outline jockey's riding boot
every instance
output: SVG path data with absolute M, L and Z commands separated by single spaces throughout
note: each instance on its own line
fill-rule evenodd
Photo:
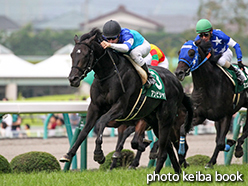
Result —
M 147 81 L 145 85 L 146 88 L 150 88 L 152 85 L 156 83 L 156 82 L 154 78 L 150 73 L 146 64 L 145 62 L 145 64 L 141 66 L 146 72 L 148 77 L 147 76 Z
M 229 69 L 234 71 L 237 77 L 238 82 L 241 86 L 244 82 L 245 80 L 246 79 L 244 75 L 240 69 L 232 65 L 230 65 Z

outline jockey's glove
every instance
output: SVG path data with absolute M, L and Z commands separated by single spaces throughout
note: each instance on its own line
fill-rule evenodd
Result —
M 244 69 L 244 65 L 243 65 L 242 61 L 238 61 L 238 65 L 241 70 L 243 70 Z

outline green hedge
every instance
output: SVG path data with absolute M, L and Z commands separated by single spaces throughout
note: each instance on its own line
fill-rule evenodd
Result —
M 189 157 L 186 159 L 189 164 L 189 165 L 198 166 L 204 166 L 210 161 L 210 157 L 205 155 L 201 155 L 200 154 L 196 155 Z
M 11 169 L 12 167 L 13 172 L 19 173 L 23 172 L 27 173 L 34 172 L 46 171 L 49 172 L 62 170 L 61 169 L 60 165 L 57 159 L 52 155 L 48 153 L 44 152 L 33 151 L 27 153 L 21 154 L 12 159 L 12 160 L 10 163 Z
M 0 174 L 3 173 L 11 173 L 11 168 L 10 164 L 6 158 L 4 156 L 0 155 Z
M 124 149 L 121 152 L 121 158 L 118 158 L 117 161 L 117 167 L 115 168 L 125 168 L 129 167 L 129 166 L 133 160 L 134 158 L 134 152 L 130 150 Z M 109 153 L 105 158 L 106 158 L 104 163 L 100 165 L 99 169 L 102 170 L 109 170 L 112 162 L 112 157 L 115 151 L 113 151 Z

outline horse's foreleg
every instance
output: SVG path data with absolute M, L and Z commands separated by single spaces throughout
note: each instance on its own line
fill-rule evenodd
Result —
M 125 125 L 120 125 L 122 126 L 118 127 L 118 136 L 117 143 L 116 147 L 115 152 L 112 157 L 113 158 L 118 158 L 120 157 L 120 153 L 123 148 L 123 146 L 127 137 L 132 133 L 129 133 L 129 131 L 127 135 L 127 133 L 128 129 L 129 129 L 129 126 L 128 128 L 127 130 L 127 126 Z
M 175 172 L 180 174 L 181 173 L 181 169 L 177 159 L 171 143 L 170 141 L 167 146 L 169 156 L 173 167 L 175 171 Z
M 180 167 L 182 164 L 184 167 L 185 168 L 189 166 L 189 165 L 186 160 L 186 155 L 188 150 L 188 146 L 186 138 L 185 139 L 185 152 L 184 154 L 180 154 L 178 153 L 178 155 Z M 179 149 L 179 147 L 180 139 L 178 138 L 177 140 L 173 141 L 172 141 L 174 146 L 177 151 L 177 153 Z
M 150 160 L 151 159 L 156 159 L 158 155 L 158 151 L 159 145 L 158 139 L 157 141 L 155 141 L 149 155 Z
M 141 155 L 143 151 L 139 149 L 138 148 L 136 155 L 134 159 L 129 167 L 131 170 L 131 168 L 134 169 L 139 166 L 139 162 L 141 157 Z M 145 148 L 149 146 L 151 142 L 150 140 L 144 140 L 145 133 L 143 133 L 143 134 L 139 136 L 139 147 L 143 147 Z
M 135 131 L 135 126 L 131 126 L 127 127 L 126 125 L 120 125 L 122 126 L 118 127 L 118 139 L 115 152 L 114 153 L 112 157 L 112 162 L 110 168 L 111 169 L 115 168 L 117 163 L 117 159 L 121 157 L 121 151 L 123 148 L 125 141 L 130 135 L 131 134 Z
M 90 122 L 86 122 L 85 126 L 84 127 L 79 134 L 79 135 L 76 141 L 67 154 L 62 157 L 59 161 L 62 162 L 70 162 L 81 144 L 86 138 L 87 136 L 94 126 L 94 123 L 95 125 L 94 119 Z
M 235 151 L 235 157 L 239 158 L 243 156 L 244 152 L 243 151 L 242 145 L 243 145 L 245 139 L 247 138 L 248 134 L 248 121 L 246 118 L 246 122 L 243 128 L 243 132 L 241 137 L 239 139 L 238 137 L 237 143 L 238 141 Z M 246 114 L 248 114 L 247 112 Z
M 103 139 L 102 141 L 103 136 L 103 132 L 106 126 L 113 127 L 117 127 L 121 124 L 115 121 L 115 119 L 119 117 L 121 113 L 120 110 L 121 110 L 118 106 L 120 105 L 116 105 L 116 106 L 111 108 L 108 112 L 101 116 L 99 120 L 98 119 L 99 129 L 95 142 L 96 146 L 95 145 L 94 156 L 94 161 L 96 161 L 100 164 L 102 164 L 105 162 L 105 158 L 104 154 L 102 150 L 102 145 Z
M 166 160 L 167 156 L 167 146 L 169 142 L 169 135 L 171 131 L 171 128 L 166 128 L 168 127 L 162 126 L 160 124 L 159 131 L 159 149 L 157 161 L 155 172 L 158 173 L 160 172 Z
M 96 140 L 95 141 L 96 147 L 95 145 L 94 156 L 94 161 L 96 161 L 100 164 L 103 164 L 105 161 L 105 157 L 101 147 L 102 145 L 103 139 L 102 141 L 103 133 L 103 132 L 106 126 L 104 123 L 99 122 L 99 129 Z
M 142 140 L 144 136 L 144 133 L 146 129 L 147 125 L 146 121 L 142 119 L 140 119 L 137 123 L 135 127 L 135 134 L 132 141 L 131 140 L 131 145 L 133 149 L 137 149 L 142 152 L 144 152 L 146 147 L 144 146 L 146 145 L 144 145 Z M 142 135 L 142 138 L 140 136 Z
M 134 159 L 129 167 L 129 169 L 134 169 L 139 166 L 139 162 L 141 157 L 142 152 L 138 150 Z
M 213 154 L 209 162 L 205 167 L 206 168 L 211 168 L 216 164 L 219 151 L 224 151 L 225 149 L 225 139 L 230 126 L 231 118 L 232 117 L 227 116 L 226 117 L 219 121 L 216 121 L 215 124 L 217 134 L 216 137 L 216 146 Z

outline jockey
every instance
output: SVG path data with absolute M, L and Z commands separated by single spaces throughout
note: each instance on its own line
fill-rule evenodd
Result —
M 165 55 L 160 48 L 159 48 L 155 45 L 154 44 L 150 44 L 151 48 L 150 52 L 146 58 L 145 59 L 147 63 L 147 65 L 158 66 L 168 69 L 169 63 L 168 65 L 168 61 Z
M 130 57 L 140 66 L 145 70 L 148 76 L 146 86 L 148 88 L 152 85 L 156 83 L 155 80 L 151 74 L 149 73 L 148 68 L 146 64 L 145 58 L 149 53 L 150 49 L 150 45 L 149 43 L 139 32 L 125 28 L 121 28 L 121 27 L 117 21 L 111 20 L 107 22 L 106 22 L 103 27 L 103 35 L 106 39 L 108 41 L 103 41 L 101 42 L 101 46 L 105 49 L 109 47 L 119 52 L 124 53 L 129 53 Z
M 244 66 L 242 63 L 242 53 L 240 47 L 238 43 L 228 36 L 222 31 L 218 29 L 213 30 L 212 25 L 209 20 L 205 19 L 201 19 L 197 22 L 196 27 L 196 31 L 198 35 L 195 39 L 195 41 L 199 39 L 203 39 L 206 41 L 211 41 L 213 49 L 214 49 L 215 55 L 222 54 L 217 63 L 218 64 L 223 67 L 225 67 L 229 69 L 234 71 L 236 73 L 239 84 L 243 84 L 245 80 L 245 76 L 243 74 L 240 69 L 244 70 Z M 231 64 L 231 59 L 232 61 L 233 54 L 229 47 L 233 47 L 235 50 L 237 57 L 239 69 L 235 67 Z

